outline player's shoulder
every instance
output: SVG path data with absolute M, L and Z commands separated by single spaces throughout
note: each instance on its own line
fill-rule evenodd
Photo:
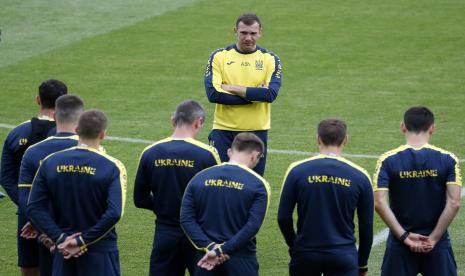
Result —
M 368 172 L 364 168 L 349 160 L 343 157 L 333 157 L 321 154 L 298 161 L 291 163 L 286 174 L 287 175 L 291 173 L 301 173 L 299 172 L 307 173 L 310 167 L 315 165 L 321 162 L 327 162 L 325 160 L 335 160 L 335 162 L 339 162 L 340 165 L 350 168 L 361 175 L 363 175 L 370 179 Z
M 355 171 L 356 171 L 360 174 L 365 176 L 369 179 L 371 179 L 366 169 L 351 161 L 343 157 L 335 157 L 335 159 L 336 159 L 350 167 Z
M 200 178 L 209 177 L 218 174 L 221 170 L 221 168 L 223 164 L 218 164 L 204 169 L 196 173 L 192 179 L 196 178 Z
M 272 51 L 269 50 L 265 48 L 261 47 L 257 45 L 257 51 L 261 52 L 262 54 L 267 55 L 273 58 L 274 59 L 280 60 L 278 55 Z
M 381 157 L 378 158 L 378 162 L 383 162 L 387 159 L 392 158 L 401 153 L 410 149 L 411 149 L 411 147 L 407 145 L 402 145 L 395 148 L 385 152 L 379 156 Z
M 32 145 L 27 148 L 24 154 L 23 159 L 26 158 L 30 158 L 28 157 L 34 154 L 38 151 L 40 151 L 43 147 L 47 145 L 50 140 L 53 139 L 53 136 L 49 137 L 47 137 L 47 138 Z
M 13 152 L 19 149 L 17 148 L 22 146 L 27 145 L 32 129 L 31 127 L 30 120 L 28 120 L 16 126 L 12 127 L 12 128 L 7 135 L 4 142 L 4 148 L 7 148 Z
M 48 147 L 53 147 L 57 142 L 66 141 L 71 141 L 77 145 L 78 137 L 78 135 L 72 135 L 68 136 L 50 136 L 28 147 L 28 148 L 25 153 L 38 151 Z
M 99 158 L 105 160 L 110 164 L 112 164 L 121 171 L 125 171 L 126 170 L 124 164 L 118 159 L 108 154 L 107 152 L 89 147 L 76 146 L 71 149 L 76 150 L 86 150 L 90 152 Z
M 170 143 L 175 142 L 182 141 L 186 143 L 190 150 L 194 151 L 199 154 L 204 154 L 209 156 L 212 155 L 215 157 L 219 155 L 218 154 L 215 148 L 211 146 L 199 141 L 192 138 L 175 139 L 175 138 L 168 137 L 158 141 L 148 146 L 143 150 L 142 155 L 150 154 L 154 151 L 156 151 L 165 147 L 171 147 Z
M 459 161 L 456 155 L 453 153 L 449 151 L 444 149 L 430 144 L 427 144 L 423 146 L 423 148 L 431 150 L 437 152 L 437 153 L 445 156 L 451 158 L 457 162 L 459 162 Z
M 111 156 L 104 151 L 99 149 L 95 149 L 90 147 L 77 145 L 79 146 L 74 146 L 51 154 L 45 158 L 43 162 L 47 161 L 48 162 L 56 161 L 61 162 L 70 158 L 84 157 L 91 162 L 97 163 L 101 166 L 111 166 L 117 168 L 121 170 L 125 170 L 124 164 L 119 160 L 115 157 Z
M 72 147 L 70 148 L 54 152 L 48 155 L 42 159 L 41 164 L 42 167 L 46 166 L 49 164 L 59 163 L 64 159 L 66 159 L 66 156 L 67 152 L 75 149 L 75 147 Z M 37 150 L 38 148 L 36 145 L 35 149 Z M 31 153 L 35 153 L 33 152 L 31 151 Z M 45 140 L 41 141 L 44 142 Z M 29 148 L 28 151 L 30 150 Z
M 189 139 L 185 139 L 185 143 L 186 142 L 190 144 L 199 150 L 210 155 L 213 155 L 214 157 L 218 156 L 218 152 L 217 151 L 214 147 L 204 143 L 192 138 L 187 138 Z
M 216 176 L 221 169 L 221 164 L 213 166 L 204 169 L 198 172 L 193 176 L 189 182 L 190 187 L 191 186 L 202 186 L 205 179 L 211 178 Z
M 216 57 L 220 56 L 226 52 L 231 51 L 233 48 L 234 50 L 234 45 L 228 45 L 228 46 L 216 49 L 212 51 L 210 55 L 210 59 L 214 59 L 212 58 Z
M 26 144 L 28 139 L 29 139 L 32 132 L 32 128 L 33 120 L 48 121 L 54 121 L 48 117 L 35 117 L 33 118 L 25 121 L 12 128 L 10 132 L 9 132 L 7 136 L 6 141 L 13 142 L 11 141 L 21 140 L 20 143 L 22 144 Z
M 224 162 L 223 164 L 217 165 L 217 167 L 229 165 L 236 166 L 241 169 L 242 169 L 242 172 L 249 175 L 250 177 L 254 179 L 261 185 L 265 188 L 267 193 L 270 194 L 271 192 L 270 184 L 259 174 L 255 172 L 255 171 L 244 165 L 240 164 L 232 163 L 228 162 Z
M 293 162 L 289 165 L 289 169 L 294 169 L 299 167 L 300 166 L 310 163 L 312 161 L 317 160 L 322 158 L 324 157 L 320 155 L 316 155 L 318 156 L 315 156 L 307 158 Z
M 7 137 L 7 139 L 10 138 L 10 139 L 19 135 L 19 136 L 24 135 L 29 135 L 31 131 L 31 120 L 27 120 L 13 127 L 9 133 Z
M 294 162 L 289 165 L 286 175 L 287 175 L 291 172 L 296 173 L 300 171 L 300 170 L 304 170 L 305 171 L 307 166 L 311 166 L 313 164 L 311 163 L 317 162 L 327 157 L 327 156 L 319 154 L 318 155 L 307 158 L 300 160 Z
M 14 127 L 12 131 L 20 131 L 24 129 L 30 129 L 31 125 L 31 120 L 27 120 L 23 122 Z
M 159 147 L 163 147 L 161 146 L 165 143 L 171 142 L 173 140 L 169 137 L 162 139 L 155 142 L 144 148 L 141 155 L 148 154 L 150 151 L 155 150 Z

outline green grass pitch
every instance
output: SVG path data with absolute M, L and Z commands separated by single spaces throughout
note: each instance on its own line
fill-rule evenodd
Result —
M 283 63 L 283 86 L 272 110 L 272 129 L 269 135 L 269 146 L 273 149 L 315 152 L 314 135 L 316 125 L 323 117 L 334 116 L 345 119 L 349 127 L 350 140 L 345 152 L 355 154 L 377 155 L 404 142 L 398 127 L 403 113 L 410 105 L 427 105 L 435 112 L 438 126 L 431 143 L 456 153 L 461 159 L 465 158 L 465 111 L 463 107 L 465 100 L 465 38 L 463 34 L 465 2 L 453 0 L 333 1 L 280 1 L 168 0 L 106 1 L 104 5 L 97 1 L 19 1 L 5 0 L 0 9 L 0 27 L 2 34 L 0 45 L 0 124 L 17 124 L 32 117 L 36 112 L 34 98 L 38 85 L 42 80 L 54 77 L 65 81 L 71 91 L 83 97 L 88 108 L 99 108 L 106 112 L 110 120 L 109 135 L 154 140 L 163 138 L 170 134 L 169 118 L 177 102 L 189 98 L 201 101 L 207 109 L 208 119 L 199 140 L 205 141 L 211 124 L 213 105 L 207 102 L 203 86 L 203 72 L 209 53 L 234 41 L 232 30 L 236 16 L 247 11 L 257 12 L 262 18 L 264 29 L 260 45 L 277 53 Z M 129 179 L 125 217 L 118 225 L 121 266 L 123 275 L 147 275 L 154 228 L 154 215 L 134 207 L 132 200 L 132 188 L 139 154 L 146 145 L 108 141 L 103 144 L 110 154 L 120 159 L 127 166 Z M 272 200 L 266 220 L 258 236 L 258 253 L 261 275 L 286 275 L 288 259 L 286 247 L 276 224 L 277 206 L 282 179 L 288 164 L 305 156 L 270 153 L 265 176 L 272 186 Z M 17 275 L 16 258 L 16 218 L 14 204 L 7 198 L 0 201 L 0 275 Z M 460 276 L 465 274 L 465 239 L 462 232 L 465 226 L 465 216 L 462 210 L 450 228 Z M 378 275 L 384 250 L 384 242 L 373 248 L 369 263 L 372 275 Z M 376 160 L 368 158 L 349 158 L 372 173 Z M 375 214 L 375 234 L 386 227 Z M 9 130 L 0 127 L 0 140 L 4 140 Z

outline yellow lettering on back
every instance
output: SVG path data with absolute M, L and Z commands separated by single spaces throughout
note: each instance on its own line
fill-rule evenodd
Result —
M 96 171 L 96 168 L 88 166 L 70 165 L 59 165 L 56 167 L 57 173 L 79 173 L 86 174 L 95 175 Z
M 410 171 L 400 171 L 399 173 L 399 177 L 403 179 L 408 178 L 406 179 L 413 178 L 421 178 L 432 177 L 436 177 L 438 176 L 438 172 L 437 169 L 430 169 L 428 170 Z

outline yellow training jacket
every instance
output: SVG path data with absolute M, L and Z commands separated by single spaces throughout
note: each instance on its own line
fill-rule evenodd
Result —
M 250 53 L 242 53 L 236 48 L 236 44 L 216 50 L 211 54 L 206 68 L 205 79 L 205 87 L 207 96 L 210 102 L 216 103 L 213 124 L 213 129 L 237 131 L 269 130 L 270 126 L 270 114 L 271 104 L 277 97 L 281 84 L 281 66 L 279 57 L 272 53 L 258 46 L 254 52 Z M 221 84 L 227 84 L 238 85 L 247 87 L 245 99 L 221 89 Z M 266 87 L 258 87 L 262 85 Z

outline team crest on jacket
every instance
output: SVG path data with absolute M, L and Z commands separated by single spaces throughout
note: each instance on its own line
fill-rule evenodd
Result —
M 256 60 L 255 63 L 255 69 L 258 70 L 263 70 L 263 60 Z

